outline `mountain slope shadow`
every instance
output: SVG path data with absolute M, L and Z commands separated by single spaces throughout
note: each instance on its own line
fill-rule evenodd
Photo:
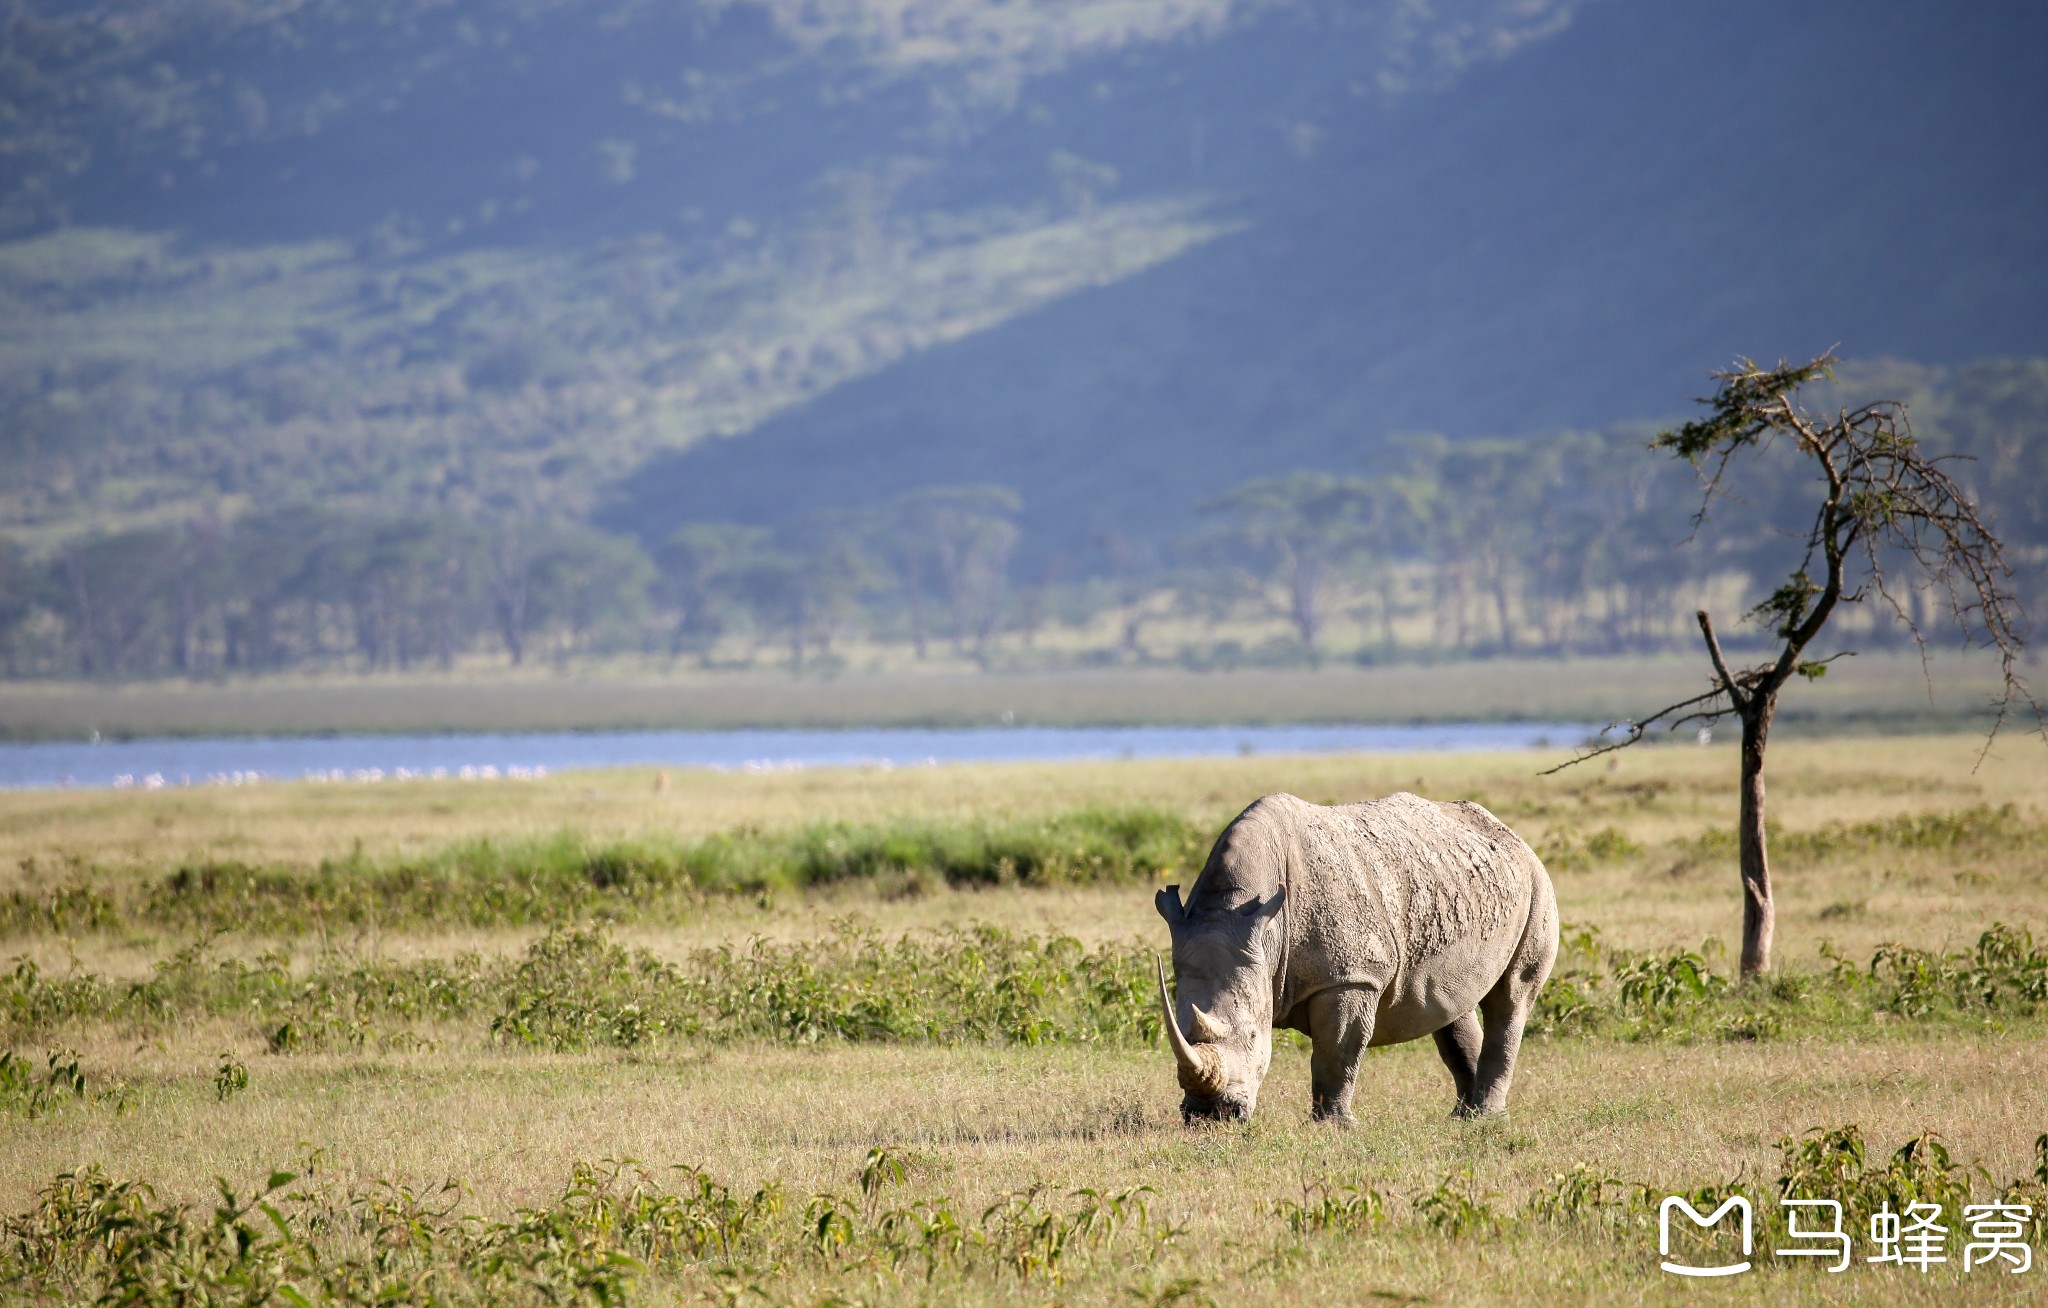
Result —
M 1943 361 L 2048 351 L 2048 136 L 2014 128 L 2048 121 L 2048 85 L 2028 65 L 2048 31 L 2048 10 L 2011 4 L 1955 11 L 1836 2 L 1790 9 L 1751 0 L 1739 4 L 1592 5 L 1573 29 L 1442 91 L 1389 102 L 1369 95 L 1323 106 L 1306 148 L 1246 155 L 1231 176 L 1248 229 L 1114 286 L 1088 291 L 838 389 L 743 436 L 656 458 L 616 490 L 604 519 L 653 540 L 692 518 L 777 522 L 817 507 L 870 502 L 914 485 L 997 481 L 1023 492 L 1028 541 L 1039 552 L 1070 553 L 1099 530 L 1159 539 L 1182 530 L 1198 502 L 1249 476 L 1301 467 L 1354 468 L 1390 435 L 1412 430 L 1495 435 L 1674 414 L 1733 355 L 1809 354 L 1837 344 L 1845 355 Z M 1185 91 L 1164 91 L 1120 121 L 1122 150 L 1152 160 L 1184 151 L 1185 122 L 1158 104 Z M 1196 94 L 1244 66 L 1242 50 L 1186 54 Z M 1284 29 L 1266 56 L 1315 59 L 1306 29 Z M 1053 106 L 1085 95 L 1092 69 L 1043 89 Z M 1029 148 L 998 131 L 977 148 L 995 155 Z M 1171 170 L 1132 168 L 1164 190 Z

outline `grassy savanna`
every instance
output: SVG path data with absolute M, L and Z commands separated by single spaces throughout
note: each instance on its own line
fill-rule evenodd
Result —
M 1861 1265 L 1838 1277 L 1786 1258 L 1704 1291 L 1656 1272 L 1653 1194 L 1740 1185 L 1771 1215 L 1780 1176 L 1857 1204 L 1876 1195 L 2040 1201 L 2048 952 L 2017 933 L 2048 934 L 2040 839 L 2048 822 L 2048 750 L 2016 735 L 1972 771 L 1981 739 L 1960 736 L 1784 743 L 1772 758 L 1785 975 L 1771 986 L 1738 990 L 1715 943 L 1735 934 L 1732 750 L 1683 746 L 1540 779 L 1538 755 L 1310 758 L 726 775 L 632 771 L 515 782 L 4 795 L 0 803 L 12 969 L 0 1011 L 14 1071 L 0 1075 L 0 1196 L 18 1294 L 63 1299 L 205 1275 L 341 1298 L 399 1285 L 408 1300 L 533 1298 L 618 1284 L 644 1298 L 955 1302 L 1558 1301 L 2027 1302 L 2045 1273 L 1962 1272 L 1960 1235 L 1933 1273 Z M 1401 789 L 1484 800 L 1548 855 L 1571 932 L 1505 1122 L 1453 1123 L 1449 1081 L 1426 1042 L 1373 1054 L 1354 1133 L 1308 1124 L 1306 1049 L 1286 1040 L 1250 1128 L 1188 1131 L 1145 995 L 1147 949 L 1164 941 L 1148 892 L 1157 879 L 1188 880 L 1213 831 L 1249 798 L 1273 789 L 1344 801 Z M 1780 1139 L 1855 1124 L 1869 1153 L 1847 1170 L 1788 1165 Z M 1930 1129 L 1972 1174 L 1893 1152 Z M 280 1225 L 246 1204 L 276 1169 L 296 1174 L 270 1197 Z M 237 1192 L 216 1224 L 217 1175 Z

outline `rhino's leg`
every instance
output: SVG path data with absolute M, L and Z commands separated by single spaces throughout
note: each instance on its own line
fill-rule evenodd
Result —
M 1324 991 L 1308 1000 L 1308 1026 L 1313 1045 L 1311 1061 L 1313 1118 L 1349 1125 L 1353 1122 L 1351 1104 L 1360 1064 L 1371 1039 L 1379 998 L 1378 992 L 1353 986 Z
M 1480 1003 L 1480 1011 L 1484 1016 L 1484 1032 L 1472 1094 L 1464 1099 L 1456 1115 L 1465 1118 L 1481 1118 L 1504 1114 L 1507 1109 L 1507 1098 L 1530 1004 L 1519 1000 L 1505 978 Z
M 1474 1105 L 1474 1095 L 1482 1049 L 1482 1029 L 1476 1012 L 1470 1012 L 1433 1034 L 1439 1054 L 1453 1077 L 1460 1112 Z
M 1511 966 L 1478 1005 L 1485 1024 L 1473 1094 L 1457 1115 L 1464 1117 L 1486 1117 L 1504 1114 L 1524 1028 L 1556 956 L 1554 908 L 1546 908 L 1549 919 L 1532 926 Z

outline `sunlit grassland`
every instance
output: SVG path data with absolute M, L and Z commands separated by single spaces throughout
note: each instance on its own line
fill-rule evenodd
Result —
M 1191 880 L 1207 837 L 1257 795 L 1285 789 L 1317 802 L 1348 802 L 1401 790 L 1485 802 L 1551 857 L 1567 919 L 1598 924 L 1612 943 L 1652 949 L 1734 937 L 1733 849 L 1712 843 L 1734 820 L 1734 750 L 1719 744 L 1636 751 L 1545 777 L 1539 772 L 1563 754 L 1353 756 L 812 770 L 764 775 L 675 770 L 663 791 L 652 769 L 581 773 L 538 781 L 293 784 L 135 791 L 0 793 L 0 892 L 47 890 L 77 877 L 114 887 L 215 860 L 298 873 L 357 856 L 371 864 L 405 863 L 485 841 L 512 871 L 536 849 L 602 850 L 619 844 L 675 845 L 734 833 L 768 839 L 827 824 L 869 831 L 912 825 L 1027 824 L 1086 811 L 1151 812 L 1185 823 L 1196 833 L 1178 879 Z M 1779 850 L 1777 875 L 1786 946 L 1803 953 L 1821 933 L 1860 950 L 1886 939 L 1963 940 L 1993 918 L 2048 923 L 2041 854 L 2017 827 L 1990 844 L 1848 847 L 1836 856 L 1809 841 Z M 2013 805 L 2023 821 L 2038 821 L 2048 794 L 2048 751 L 2030 736 L 2004 736 L 1979 766 L 1979 736 L 1781 742 L 1771 754 L 1771 818 L 1792 833 Z M 1068 925 L 1088 938 L 1115 938 L 1156 929 L 1148 894 L 1071 877 L 1050 888 L 955 887 L 928 876 L 826 886 L 808 895 L 746 896 L 625 924 L 636 936 L 697 940 L 804 934 L 837 912 L 858 911 L 886 928 L 991 919 Z M 407 922 L 387 921 L 379 935 L 406 934 Z
M 699 1166 L 740 1197 L 776 1185 L 784 1208 L 722 1254 L 639 1245 L 651 1301 L 755 1285 L 769 1301 L 1068 1302 L 1528 1302 L 2032 1302 L 2043 1277 L 1859 1266 L 1841 1277 L 1781 1260 L 1723 1287 L 1682 1284 L 1657 1272 L 1654 1215 L 1622 1194 L 1730 1185 L 1773 1195 L 1783 1137 L 1855 1122 L 1877 1167 L 1903 1141 L 1935 1129 L 1963 1163 L 1982 1165 L 1978 1200 L 2036 1167 L 2048 1025 L 2024 991 L 2041 969 L 2039 951 L 1989 982 L 1919 957 L 1933 982 L 1868 966 L 1884 942 L 1966 953 L 1995 921 L 2048 936 L 2048 748 L 2016 734 L 1977 765 L 1980 737 L 1784 741 L 1771 755 L 1784 988 L 1625 998 L 1619 977 L 1661 978 L 1687 952 L 1724 978 L 1739 918 L 1731 844 L 1734 756 L 1724 745 L 1647 750 L 1544 778 L 1544 755 L 1277 758 L 727 774 L 620 771 L 511 782 L 0 795 L 0 889 L 26 893 L 75 877 L 107 889 L 122 911 L 98 930 L 22 923 L 0 952 L 35 960 L 49 985 L 104 974 L 106 1003 L 41 1022 L 10 1010 L 14 1049 L 40 1073 L 48 1046 L 73 1051 L 86 1091 L 0 1110 L 0 1213 L 22 1213 L 58 1173 L 94 1162 L 211 1213 L 217 1174 L 246 1194 L 277 1167 L 326 1196 L 460 1180 L 459 1209 L 511 1224 L 520 1208 L 554 1213 L 576 1160 L 638 1158 L 673 1189 L 672 1163 Z M 1449 1082 L 1427 1041 L 1372 1054 L 1353 1133 L 1308 1124 L 1306 1048 L 1283 1041 L 1255 1123 L 1244 1129 L 1183 1129 L 1169 1059 L 1143 1026 L 1143 950 L 1164 943 L 1149 892 L 1158 879 L 1191 879 L 1205 836 L 1256 795 L 1278 788 L 1330 802 L 1401 790 L 1484 801 L 1549 855 L 1565 919 L 1603 943 L 1575 945 L 1562 965 L 1597 1013 L 1549 1009 L 1526 1052 L 1506 1121 L 1454 1123 Z M 617 876 L 619 849 L 670 850 L 678 878 L 696 841 L 728 840 L 761 885 L 675 883 L 659 894 L 589 898 L 574 915 L 649 953 L 641 964 L 533 952 L 547 922 L 458 925 L 416 919 L 225 934 L 168 966 L 200 933 L 146 917 L 126 891 L 221 857 L 307 885 L 325 861 L 384 876 L 487 838 L 503 877 Z M 1036 1185 L 1033 1213 L 1075 1214 L 1078 1191 L 1137 1187 L 1172 1239 L 1072 1231 L 1057 1274 L 1004 1264 L 1018 1230 L 984 1210 Z M 837 850 L 865 842 L 912 856 L 972 827 L 953 878 L 908 866 L 804 884 L 827 827 Z M 882 1234 L 880 1215 L 940 1199 L 985 1241 L 931 1265 Z M 1125 842 L 1130 863 L 1046 862 L 1046 882 L 974 880 L 1001 837 L 1027 858 L 1088 841 Z M 1384 1219 L 1298 1228 L 1276 1203 L 1368 1186 Z M 869 1205 L 836 1253 L 807 1242 L 805 1206 L 820 1191 Z M 1548 1218 L 1529 1206 L 1581 1165 L 1616 1182 L 1606 1202 Z M 1447 1179 L 1489 1213 L 1458 1235 L 1431 1222 L 1430 1195 Z M 879 1146 L 904 1166 L 863 1201 L 861 1163 Z M 1033 1013 L 1071 1013 L 1070 1026 L 1025 1039 Z M 959 985 L 967 1026 L 928 1006 Z M 998 924 L 1008 940 L 930 934 Z M 1817 951 L 1825 939 L 1853 970 L 1845 976 Z
M 829 1291 L 883 1301 L 1125 1302 L 1193 1277 L 1208 1298 L 1348 1303 L 1383 1295 L 1410 1302 L 1694 1302 L 1699 1292 L 1656 1273 L 1654 1227 L 1640 1216 L 1549 1223 L 1528 1217 L 1523 1205 L 1580 1164 L 1666 1193 L 1743 1179 L 1764 1193 L 1778 1172 L 1778 1137 L 1852 1121 L 1883 1151 L 1932 1127 L 1998 1179 L 2026 1173 L 2041 1122 L 2038 1099 L 2016 1091 L 2048 1074 L 2048 1043 L 1990 1035 L 1876 1040 L 1859 1033 L 1794 1045 L 1636 1046 L 1563 1040 L 1529 1047 L 1509 1120 L 1474 1125 L 1448 1119 L 1448 1081 L 1427 1045 L 1402 1046 L 1370 1057 L 1360 1129 L 1347 1135 L 1307 1124 L 1305 1054 L 1281 1051 L 1258 1119 L 1245 1131 L 1184 1130 L 1164 1055 L 1146 1050 L 819 1047 L 554 1056 L 489 1052 L 250 1059 L 250 1088 L 223 1103 L 213 1095 L 211 1031 L 174 1048 L 100 1052 L 141 1085 L 127 1115 L 79 1105 L 9 1129 L 4 1192 L 10 1210 L 27 1204 L 33 1185 L 93 1158 L 207 1211 L 214 1173 L 249 1188 L 274 1167 L 301 1167 L 309 1145 L 324 1150 L 322 1183 L 340 1189 L 398 1183 L 430 1195 L 445 1177 L 466 1181 L 465 1205 L 497 1218 L 560 1193 L 573 1159 L 629 1158 L 700 1165 L 741 1194 L 773 1179 L 796 1206 L 816 1191 L 854 1192 L 863 1155 L 881 1145 L 907 1161 L 908 1180 L 884 1199 L 944 1195 L 971 1219 L 1006 1193 L 1041 1184 L 1061 1207 L 1072 1190 L 1152 1186 L 1154 1210 L 1180 1233 L 1153 1258 L 1092 1260 L 1075 1251 L 1063 1287 L 994 1274 L 923 1284 L 913 1265 L 900 1276 L 803 1257 L 799 1240 L 786 1237 L 783 1267 L 755 1265 L 743 1275 L 779 1299 L 809 1302 Z M 1931 1278 L 1900 1269 L 1858 1267 L 1842 1278 L 1782 1263 L 1716 1296 L 1768 1302 L 2030 1303 L 2039 1281 L 1945 1268 Z M 1316 1183 L 1369 1186 L 1385 1196 L 1390 1219 L 1373 1232 L 1294 1235 L 1270 1206 Z M 1466 1171 L 1500 1224 L 1454 1238 L 1428 1226 L 1415 1205 L 1446 1177 Z M 715 1299 L 715 1279 L 671 1270 L 691 1298 Z

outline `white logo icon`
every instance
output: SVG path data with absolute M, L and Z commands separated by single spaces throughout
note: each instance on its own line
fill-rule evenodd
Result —
M 1738 1274 L 1750 1270 L 1753 1239 L 1752 1210 L 1747 1198 L 1738 1195 L 1727 1199 L 1709 1215 L 1703 1217 L 1684 1197 L 1666 1196 L 1659 1208 L 1659 1252 L 1664 1258 L 1660 1265 L 1665 1272 L 1692 1277 L 1714 1277 Z M 1702 1268 L 1670 1261 L 1670 1218 L 1674 1208 L 1681 1210 L 1690 1221 L 1700 1228 L 1711 1228 L 1732 1210 L 1739 1210 L 1741 1223 L 1741 1248 L 1743 1262 Z

